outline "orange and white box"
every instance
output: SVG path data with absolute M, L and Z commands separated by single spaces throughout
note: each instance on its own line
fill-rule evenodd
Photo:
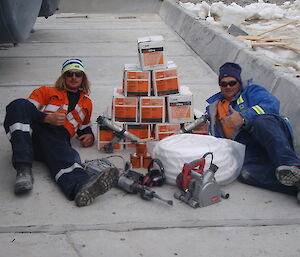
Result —
M 103 147 L 107 144 L 114 138 L 115 134 L 115 132 L 109 128 L 104 125 L 97 124 L 97 146 L 98 150 L 102 150 Z M 124 148 L 124 141 L 122 142 L 120 142 L 115 145 L 114 144 L 114 149 L 117 150 L 123 150 Z M 121 123 L 117 123 L 119 126 L 123 128 L 123 124 Z
M 156 124 L 155 127 L 155 138 L 156 140 L 160 140 L 164 138 L 172 135 L 180 131 L 180 124 L 171 124 L 165 123 L 163 124 Z
M 140 69 L 137 65 L 133 64 L 125 64 L 123 74 L 123 87 L 124 95 L 127 96 L 150 96 L 151 94 L 151 72 L 149 71 L 144 71 Z
M 168 122 L 171 123 L 182 123 L 189 122 L 193 120 L 194 113 L 193 112 L 193 96 L 191 95 L 170 95 L 166 97 L 167 99 L 167 104 Z
M 179 87 L 177 71 L 177 67 L 175 63 L 169 60 L 167 68 L 163 69 L 155 70 L 152 71 L 153 87 L 155 96 L 167 95 L 174 94 L 178 94 L 179 92 Z
M 138 50 L 140 63 L 142 69 L 145 70 L 151 70 L 165 68 L 166 68 L 167 61 L 166 63 L 165 48 L 165 41 L 163 37 L 159 35 L 155 36 L 141 37 L 137 39 Z
M 140 97 L 140 123 L 164 123 L 166 114 L 165 107 L 165 98 L 163 97 Z
M 139 138 L 142 139 L 146 139 L 151 137 L 151 125 L 149 124 L 126 124 L 125 127 L 126 131 L 127 131 L 133 134 Z M 135 148 L 136 146 L 136 144 L 132 144 L 130 140 L 126 139 L 125 141 L 126 147 L 130 147 Z
M 113 119 L 114 121 L 123 122 L 138 122 L 138 99 L 139 98 L 135 97 L 117 96 L 113 96 L 113 106 L 112 104 L 113 111 Z

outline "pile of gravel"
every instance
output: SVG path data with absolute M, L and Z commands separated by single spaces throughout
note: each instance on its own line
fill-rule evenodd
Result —
M 252 3 L 256 3 L 259 1 L 255 0 L 240 0 L 236 1 L 232 0 L 222 0 L 224 1 L 216 0 L 206 0 L 204 1 L 211 5 L 213 3 L 218 2 L 222 2 L 226 4 L 227 5 L 229 5 L 234 2 L 243 7 Z M 266 3 L 270 3 L 278 5 L 282 5 L 285 2 L 287 2 L 287 0 L 267 0 L 263 1 Z M 195 3 L 200 3 L 203 1 L 199 0 L 179 0 L 184 3 L 188 2 Z M 295 1 L 293 0 L 288 1 L 292 3 Z

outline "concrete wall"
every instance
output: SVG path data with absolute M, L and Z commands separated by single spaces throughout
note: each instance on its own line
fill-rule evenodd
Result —
M 165 0 L 163 3 L 159 13 L 162 18 L 210 67 L 217 73 L 220 66 L 224 63 L 229 61 L 239 63 L 243 69 L 242 76 L 244 80 L 254 78 L 255 82 L 265 87 L 281 101 L 281 113 L 289 117 L 291 123 L 294 129 L 295 137 L 295 141 L 297 152 L 300 153 L 300 118 L 299 120 L 300 106 L 299 102 L 300 96 L 300 78 L 290 71 L 283 67 L 275 67 L 271 61 L 249 49 L 242 43 L 234 39 L 231 35 L 224 33 L 224 31 L 207 25 L 206 21 L 196 20 L 192 13 L 182 8 L 173 0 Z
M 157 13 L 161 5 L 162 0 L 60 0 L 59 12 L 66 13 L 125 13 Z

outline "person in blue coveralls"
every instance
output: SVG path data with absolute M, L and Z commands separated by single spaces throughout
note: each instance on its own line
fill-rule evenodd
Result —
M 207 99 L 208 105 L 206 110 L 210 121 L 210 132 L 213 136 L 231 139 L 243 144 L 246 146 L 244 163 L 239 177 L 239 181 L 251 185 L 283 193 L 294 195 L 298 195 L 298 201 L 300 195 L 299 191 L 300 183 L 300 160 L 294 150 L 292 129 L 286 117 L 279 114 L 280 103 L 278 99 L 261 86 L 256 84 L 250 84 L 243 88 L 241 76 L 241 67 L 236 63 L 227 62 L 220 67 L 219 72 L 219 85 L 220 91 Z

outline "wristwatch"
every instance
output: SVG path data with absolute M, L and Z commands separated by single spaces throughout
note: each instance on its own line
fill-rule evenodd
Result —
M 244 117 L 243 118 L 243 122 L 242 126 L 244 126 L 246 123 L 246 121 Z

